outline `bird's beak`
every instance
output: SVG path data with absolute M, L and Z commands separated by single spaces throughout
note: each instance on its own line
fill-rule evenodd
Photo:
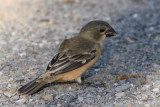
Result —
M 114 36 L 118 33 L 112 28 L 109 28 L 111 29 L 107 32 L 109 33 L 106 33 L 106 37 L 109 37 Z

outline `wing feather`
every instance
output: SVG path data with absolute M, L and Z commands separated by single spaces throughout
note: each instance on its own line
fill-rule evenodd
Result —
M 87 54 L 80 54 L 72 56 L 67 56 L 66 53 L 63 53 L 62 58 L 61 56 L 57 54 L 51 61 L 48 65 L 47 70 L 52 74 L 50 75 L 55 75 L 63 73 L 70 71 L 71 71 L 78 68 L 82 66 L 90 61 L 95 58 L 95 55 L 96 51 L 92 52 L 91 52 Z
M 74 38 L 64 40 L 60 46 L 59 51 L 58 49 L 58 54 L 51 60 L 47 67 L 47 71 L 45 72 L 49 72 L 52 76 L 53 75 L 64 73 L 70 71 L 71 71 L 80 67 L 89 62 L 93 59 L 95 58 L 97 52 L 96 51 L 96 45 L 95 43 L 84 38 L 79 36 L 72 37 Z M 73 44 L 74 42 L 74 46 Z M 84 42 L 81 42 L 82 41 Z

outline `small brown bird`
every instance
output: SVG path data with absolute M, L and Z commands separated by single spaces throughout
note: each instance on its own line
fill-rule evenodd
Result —
M 64 40 L 60 46 L 58 52 L 50 62 L 47 67 L 46 72 L 34 80 L 21 87 L 18 91 L 20 94 L 24 95 L 28 95 L 33 94 L 46 84 L 49 83 L 56 81 L 61 82 L 68 81 L 72 81 L 76 80 L 79 83 L 81 83 L 81 77 L 84 72 L 92 65 L 96 62 L 101 54 L 102 50 L 102 44 L 106 37 L 110 37 L 115 35 L 116 33 L 115 31 L 107 22 L 103 21 L 95 20 L 97 21 L 92 21 L 85 25 L 76 36 L 69 39 Z

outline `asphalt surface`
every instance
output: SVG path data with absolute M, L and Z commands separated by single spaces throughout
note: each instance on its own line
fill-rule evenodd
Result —
M 160 107 L 160 29 L 160 0 L 100 0 L 102 1 L 94 0 L 34 0 L 30 1 L 26 0 L 2 0 L 0 3 L 0 107 L 39 107 L 62 106 L 81 106 L 86 107 L 90 106 L 115 107 Z M 118 33 L 114 38 L 107 38 L 104 44 L 103 52 L 98 62 L 89 69 L 83 76 L 84 85 L 79 85 L 76 83 L 55 83 L 49 84 L 36 94 L 29 96 L 21 96 L 17 93 L 17 89 L 21 86 L 32 80 L 44 72 L 48 63 L 56 53 L 59 45 L 65 38 L 69 38 L 78 33 L 81 27 L 92 20 L 98 20 L 108 21 L 111 25 Z M 116 80 L 117 76 L 120 77 L 125 75 L 125 78 Z M 131 75 L 138 75 L 136 76 L 129 76 Z

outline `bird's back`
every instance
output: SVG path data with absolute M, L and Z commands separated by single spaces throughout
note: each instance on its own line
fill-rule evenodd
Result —
M 86 38 L 80 36 L 77 36 L 73 37 L 69 39 L 64 40 L 61 45 L 59 49 L 59 53 L 63 52 L 67 52 L 68 55 L 79 54 L 92 51 L 93 49 L 94 47 L 95 49 L 95 43 L 91 41 L 86 39 Z

